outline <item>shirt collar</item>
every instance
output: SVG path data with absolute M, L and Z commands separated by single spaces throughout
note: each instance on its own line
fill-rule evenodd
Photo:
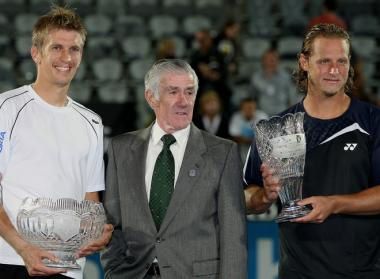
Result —
M 185 128 L 177 131 L 171 134 L 175 137 L 176 141 L 173 145 L 179 145 L 180 147 L 184 145 L 187 141 L 187 139 L 190 133 L 190 126 L 192 125 L 189 125 Z M 154 145 L 162 144 L 162 143 L 161 139 L 163 135 L 168 134 L 163 130 L 162 130 L 160 126 L 155 122 L 152 128 L 151 134 L 151 138 L 153 142 Z

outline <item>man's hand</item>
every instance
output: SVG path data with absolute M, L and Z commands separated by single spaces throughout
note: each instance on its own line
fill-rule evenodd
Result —
M 333 197 L 325 196 L 314 196 L 312 197 L 306 198 L 298 202 L 298 205 L 311 205 L 312 209 L 310 213 L 305 216 L 291 220 L 291 222 L 306 223 L 321 223 L 325 221 L 330 215 L 334 213 L 334 202 L 332 198 Z
M 48 276 L 61 273 L 66 273 L 66 269 L 55 268 L 51 268 L 44 265 L 42 261 L 44 259 L 48 259 L 52 261 L 59 261 L 54 255 L 35 246 L 31 244 L 27 244 L 19 251 L 19 255 L 22 257 L 28 272 L 30 276 Z
M 279 182 L 279 178 L 273 175 L 274 174 L 274 170 L 264 163 L 261 166 L 261 170 L 262 174 L 264 187 L 263 202 L 266 203 L 271 203 L 275 202 L 278 198 L 279 192 L 281 190 L 281 186 Z
M 114 228 L 113 225 L 109 224 L 105 224 L 103 230 L 102 236 L 99 238 L 89 243 L 83 247 L 78 251 L 76 255 L 78 258 L 81 257 L 87 256 L 104 248 L 108 244 L 111 239 Z

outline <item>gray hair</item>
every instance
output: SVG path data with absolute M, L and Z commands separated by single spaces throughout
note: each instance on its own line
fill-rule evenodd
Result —
M 198 82 L 199 84 L 198 78 L 195 72 L 191 66 L 185 61 L 180 59 L 162 59 L 155 62 L 145 76 L 144 82 L 145 84 L 145 91 L 151 90 L 156 100 L 159 100 L 159 84 L 163 73 L 182 73 L 189 74 L 193 77 L 195 89 L 195 94 L 198 90 Z

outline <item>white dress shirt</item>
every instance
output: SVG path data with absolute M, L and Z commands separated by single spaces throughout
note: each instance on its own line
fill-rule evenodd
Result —
M 151 184 L 153 172 L 156 160 L 163 147 L 163 143 L 161 140 L 162 136 L 166 134 L 166 132 L 162 130 L 160 126 L 155 122 L 152 128 L 147 152 L 146 163 L 145 182 L 148 199 L 149 202 L 150 194 Z M 176 142 L 171 145 L 170 149 L 173 155 L 175 163 L 175 173 L 174 188 L 176 183 L 180 169 L 183 159 L 190 131 L 190 124 L 186 128 L 175 132 L 171 135 L 175 136 Z

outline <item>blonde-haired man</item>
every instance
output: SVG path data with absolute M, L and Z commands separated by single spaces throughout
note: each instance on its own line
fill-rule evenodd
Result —
M 47 267 L 42 263 L 43 258 L 56 259 L 53 255 L 36 247 L 22 239 L 15 229 L 15 225 L 18 208 L 25 197 L 73 198 L 79 200 L 86 199 L 99 200 L 98 192 L 104 190 L 103 140 L 103 127 L 100 117 L 68 97 L 70 83 L 80 64 L 86 36 L 86 31 L 79 17 L 69 8 L 53 7 L 49 13 L 39 18 L 33 29 L 31 55 L 37 67 L 37 77 L 34 83 L 0 94 L 0 132 L 2 136 L 0 155 L 0 171 L 2 175 L 3 203 L 0 207 L 0 273 L 3 278 L 23 279 L 32 276 L 50 276 L 50 278 L 82 278 L 82 271 L 71 271 Z M 79 251 L 78 256 L 84 256 L 102 248 L 108 243 L 113 229 L 111 225 L 106 225 L 102 237 Z M 84 259 L 77 260 L 83 267 Z

